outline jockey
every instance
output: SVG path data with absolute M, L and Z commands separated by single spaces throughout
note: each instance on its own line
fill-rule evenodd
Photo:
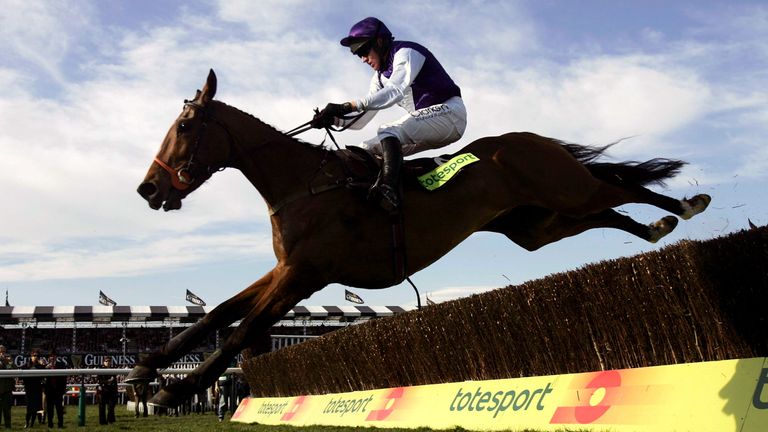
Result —
M 340 104 L 330 103 L 313 119 L 312 127 L 348 126 L 352 121 L 341 117 L 352 112 L 363 112 L 362 117 L 349 126 L 354 129 L 361 129 L 381 110 L 397 104 L 406 110 L 407 114 L 393 122 L 381 125 L 378 129 L 377 136 L 364 142 L 363 147 L 376 154 L 381 154 L 383 160 L 382 171 L 370 192 L 378 192 L 382 208 L 389 211 L 395 211 L 400 204 L 399 189 L 399 173 L 403 157 L 426 150 L 443 147 L 458 140 L 464 133 L 466 126 L 466 112 L 459 89 L 432 53 L 423 46 L 413 42 L 395 40 L 387 26 L 377 18 L 369 17 L 353 25 L 348 35 L 339 42 L 374 70 L 368 93 L 365 97 Z

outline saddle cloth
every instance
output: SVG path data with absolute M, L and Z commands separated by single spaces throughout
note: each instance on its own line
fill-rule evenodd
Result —
M 475 155 L 469 153 L 461 154 L 448 154 L 435 157 L 418 158 L 404 161 L 402 171 L 402 177 L 404 184 L 419 184 L 427 190 L 434 190 L 445 184 L 452 178 L 464 167 L 479 160 Z M 338 156 L 343 160 L 350 175 L 357 183 L 370 185 L 374 182 L 381 168 L 382 158 L 360 147 L 350 146 L 337 152 Z

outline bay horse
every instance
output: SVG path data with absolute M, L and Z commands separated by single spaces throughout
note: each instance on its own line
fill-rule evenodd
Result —
M 655 193 L 644 186 L 674 177 L 685 162 L 665 159 L 636 162 L 608 163 L 597 161 L 603 150 L 569 144 L 530 133 L 513 133 L 478 139 L 460 151 L 473 153 L 479 160 L 463 169 L 454 181 L 435 191 L 426 191 L 414 181 L 403 180 L 402 226 L 407 273 L 399 275 L 394 267 L 391 216 L 365 198 L 365 189 L 349 187 L 347 161 L 337 151 L 300 141 L 227 104 L 214 100 L 218 81 L 212 69 L 203 88 L 192 101 L 185 101 L 182 112 L 172 124 L 138 191 L 152 209 L 176 210 L 182 207 L 182 200 L 222 168 L 238 168 L 259 192 L 269 207 L 276 266 L 257 281 L 223 303 L 131 369 L 127 382 L 150 380 L 188 351 L 194 348 L 212 331 L 242 321 L 218 350 L 181 381 L 160 390 L 149 403 L 162 406 L 176 406 L 201 389 L 211 386 L 229 364 L 231 359 L 285 315 L 295 304 L 331 283 L 374 289 L 389 287 L 433 263 L 477 230 L 501 233 L 529 251 L 594 228 L 617 228 L 654 243 L 674 229 L 678 219 L 671 215 L 646 226 L 612 209 L 627 203 L 651 204 L 686 220 L 705 210 L 711 199 L 706 194 L 680 200 Z

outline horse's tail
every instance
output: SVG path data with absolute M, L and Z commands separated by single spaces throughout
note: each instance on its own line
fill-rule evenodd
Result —
M 590 147 L 569 143 L 561 143 L 565 149 L 584 165 L 597 178 L 613 184 L 626 184 L 647 185 L 651 184 L 664 185 L 664 181 L 678 175 L 681 169 L 687 162 L 663 158 L 655 158 L 644 162 L 630 161 L 615 163 L 596 161 L 612 144 L 601 147 Z

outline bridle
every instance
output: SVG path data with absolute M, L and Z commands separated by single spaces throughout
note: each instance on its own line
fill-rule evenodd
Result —
M 187 189 L 194 183 L 195 179 L 191 174 L 192 169 L 200 144 L 202 136 L 206 129 L 209 120 L 221 127 L 226 133 L 230 142 L 230 145 L 234 144 L 234 138 L 226 125 L 211 114 L 209 108 L 210 104 L 202 105 L 196 102 L 184 99 L 184 107 L 191 106 L 202 111 L 202 122 L 193 144 L 190 158 L 180 168 L 175 169 L 160 159 L 159 156 L 155 156 L 154 161 L 170 175 L 171 182 L 173 187 L 178 190 L 183 191 Z M 224 169 L 230 164 L 226 161 L 222 166 L 216 167 L 209 165 L 206 166 L 206 176 Z

